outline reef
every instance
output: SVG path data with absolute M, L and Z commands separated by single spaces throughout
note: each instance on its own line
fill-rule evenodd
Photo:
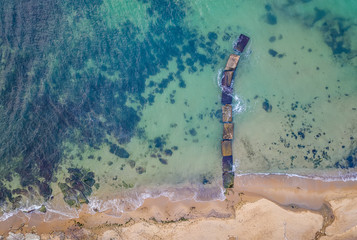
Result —
M 92 192 L 92 188 L 95 184 L 94 173 L 84 169 L 72 168 L 68 168 L 68 173 L 71 175 L 65 179 L 65 183 L 58 183 L 58 187 L 59 187 L 64 197 L 63 198 L 64 200 L 69 206 L 79 208 L 82 203 L 88 203 L 88 198 Z

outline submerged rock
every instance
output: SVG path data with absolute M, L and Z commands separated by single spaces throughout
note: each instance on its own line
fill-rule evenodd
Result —
M 143 167 L 140 166 L 136 168 L 136 172 L 139 174 L 142 174 L 146 172 L 146 169 Z
M 69 168 L 67 173 L 70 173 L 70 177 L 66 179 L 66 183 L 57 183 L 64 197 L 64 200 L 69 206 L 79 208 L 81 204 L 89 202 L 87 198 L 91 195 L 92 191 L 92 186 L 94 186 L 95 182 L 94 178 L 95 176 L 93 172 L 87 172 L 86 170 L 74 168 Z
M 68 185 L 64 183 L 58 183 L 58 185 L 62 192 L 64 196 L 64 200 L 70 207 L 74 207 L 79 208 L 81 204 L 85 203 L 89 203 L 87 199 L 82 192 L 76 189 L 72 188 Z
M 159 159 L 159 160 L 162 164 L 167 165 L 168 163 L 166 159 L 160 158 Z
M 172 156 L 173 153 L 172 150 L 168 149 L 167 148 L 164 152 L 166 156 Z
M 206 174 L 201 176 L 201 181 L 203 185 L 210 184 L 212 183 L 213 177 L 211 174 Z
M 196 136 L 197 135 L 197 131 L 193 128 L 189 130 L 190 135 L 192 136 Z
M 136 164 L 137 163 L 133 160 L 129 160 L 128 163 L 131 168 L 134 168 Z
M 115 144 L 111 144 L 110 147 L 110 152 L 121 158 L 129 158 L 130 154 L 123 148 Z
M 271 24 L 269 25 L 273 25 L 277 24 L 277 17 L 273 14 L 270 12 L 268 12 L 266 16 L 266 23 Z
M 3 187 L 2 182 L 0 182 L 0 206 L 2 206 L 7 200 L 11 202 L 13 199 L 11 191 L 4 186 Z
M 154 140 L 155 148 L 157 148 L 162 149 L 166 144 L 165 139 L 162 137 L 156 137 Z
M 267 112 L 271 112 L 272 110 L 272 106 L 266 98 L 265 100 L 262 104 L 263 109 Z
M 275 57 L 278 53 L 278 52 L 272 49 L 269 49 L 268 53 L 273 57 Z
M 269 39 L 269 42 L 275 42 L 276 38 L 275 36 L 271 36 Z
M 335 163 L 335 167 L 338 168 L 346 169 L 351 168 L 355 168 L 357 165 L 357 148 L 353 148 L 344 159 L 339 161 Z

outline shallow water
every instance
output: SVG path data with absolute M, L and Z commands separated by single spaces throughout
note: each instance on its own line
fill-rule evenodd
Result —
M 222 198 L 221 179 L 220 140 L 221 136 L 219 76 L 232 49 L 233 43 L 242 32 L 252 38 L 241 58 L 235 76 L 234 90 L 235 128 L 234 150 L 235 170 L 237 174 L 258 173 L 282 173 L 326 177 L 354 177 L 357 154 L 357 105 L 357 47 L 354 39 L 357 33 L 356 21 L 357 5 L 354 1 L 264 1 L 121 1 L 115 0 L 68 3 L 64 1 L 28 1 L 19 3 L 5 0 L 0 10 L 0 54 L 1 58 L 0 83 L 1 92 L 0 99 L 0 175 L 1 205 L 5 211 L 35 204 L 39 206 L 45 201 L 48 208 L 73 213 L 65 204 L 58 183 L 65 183 L 84 192 L 93 210 L 106 210 L 116 206 L 110 213 L 116 214 L 139 206 L 144 198 L 165 195 L 173 200 L 188 198 L 203 200 Z M 267 112 L 262 108 L 263 101 L 272 105 L 272 112 Z M 70 168 L 78 169 L 80 176 L 69 172 Z M 91 187 L 82 189 L 84 183 Z

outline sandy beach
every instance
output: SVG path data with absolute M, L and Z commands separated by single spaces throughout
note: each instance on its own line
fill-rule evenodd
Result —
M 357 235 L 357 187 L 357 183 L 338 181 L 331 182 L 279 175 L 248 175 L 236 177 L 235 188 L 228 190 L 224 201 L 199 202 L 191 200 L 172 202 L 167 197 L 161 197 L 154 199 L 146 199 L 143 205 L 134 211 L 124 213 L 120 218 L 110 216 L 104 213 L 89 214 L 85 207 L 81 212 L 79 218 L 47 222 L 43 222 L 43 214 L 33 213 L 30 219 L 21 213 L 10 218 L 1 224 L 1 234 L 8 239 L 47 239 L 231 239 L 356 239 Z

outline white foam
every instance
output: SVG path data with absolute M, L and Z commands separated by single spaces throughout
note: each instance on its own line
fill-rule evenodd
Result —
M 18 213 L 20 211 L 12 211 L 10 212 L 4 212 L 2 216 L 0 216 L 0 221 L 5 221 L 9 218 Z
M 53 215 L 57 215 L 54 217 L 58 220 L 59 219 L 67 219 L 78 218 L 79 216 L 79 211 L 75 209 L 71 209 L 71 211 L 66 212 L 54 209 L 49 208 L 45 209 L 47 210 L 45 216 L 44 220 L 45 222 L 49 222 L 54 219 Z
M 223 89 L 221 83 L 221 81 L 223 74 L 224 71 L 222 67 L 221 69 L 218 70 L 216 79 L 217 85 L 222 91 Z
M 19 208 L 18 209 L 6 212 L 7 211 L 3 211 L 3 215 L 1 216 L 0 217 L 0 221 L 5 221 L 9 218 L 21 212 L 22 212 L 26 215 L 25 216 L 29 218 L 28 214 L 29 215 L 32 212 L 40 208 L 42 206 L 40 205 L 32 205 L 28 206 L 24 206 Z
M 236 177 L 241 176 L 257 175 L 258 176 L 275 176 L 273 175 L 280 176 L 295 177 L 300 178 L 314 180 L 319 180 L 325 182 L 334 182 L 339 181 L 348 182 L 352 182 L 357 181 L 357 173 L 350 173 L 346 175 L 328 176 L 308 175 L 297 174 L 287 173 L 235 173 Z
M 103 212 L 109 215 L 119 217 L 126 211 L 133 211 L 142 206 L 146 199 L 153 199 L 161 197 L 166 197 L 172 202 L 182 201 L 187 200 L 193 200 L 199 202 L 211 201 L 218 200 L 222 201 L 225 200 L 224 190 L 221 185 L 214 183 L 213 186 L 209 186 L 203 185 L 177 188 L 167 187 L 169 188 L 152 189 L 148 190 L 148 189 L 142 191 L 136 190 L 126 194 L 126 196 L 122 196 L 114 199 L 107 200 L 103 200 L 96 197 L 89 198 L 89 210 L 91 214 L 95 214 L 97 212 Z
M 235 95 L 232 95 L 233 100 L 232 105 L 232 110 L 234 115 L 240 113 L 247 111 L 246 110 L 246 104 L 244 102 L 238 95 L 234 94 Z

